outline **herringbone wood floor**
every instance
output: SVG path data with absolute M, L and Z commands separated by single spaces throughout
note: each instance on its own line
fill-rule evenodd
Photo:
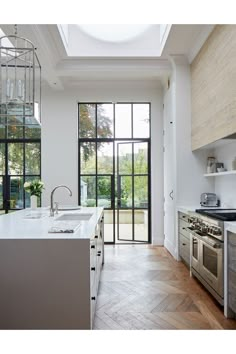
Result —
M 175 261 L 165 248 L 146 245 L 120 245 L 112 246 L 105 246 L 105 264 L 102 272 L 94 324 L 94 329 L 104 330 L 109 329 L 140 329 L 144 330 L 159 329 L 236 329 L 236 321 L 224 318 L 223 310 L 197 280 L 190 278 L 188 268 L 181 262 Z

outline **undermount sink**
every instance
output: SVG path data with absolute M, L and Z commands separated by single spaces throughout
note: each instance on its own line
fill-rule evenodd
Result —
M 68 213 L 60 216 L 55 219 L 57 221 L 87 221 L 91 218 L 93 214 L 89 213 L 83 213 L 85 214 L 79 213 Z
M 36 212 L 32 211 L 30 212 L 29 213 L 24 215 L 24 218 L 27 219 L 40 219 L 46 216 L 46 214 L 45 213 L 34 211 Z

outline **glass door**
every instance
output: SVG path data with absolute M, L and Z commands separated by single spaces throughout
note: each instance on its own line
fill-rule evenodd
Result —
M 82 206 L 91 207 L 99 206 L 104 207 L 104 243 L 113 243 L 126 241 L 131 242 L 150 242 L 150 170 L 150 103 L 88 103 L 78 103 L 79 171 L 79 202 Z
M 79 204 L 88 207 L 104 207 L 104 226 L 105 230 L 104 232 L 105 242 L 110 243 L 114 243 L 114 193 L 114 162 L 113 164 L 114 156 L 113 148 L 114 144 L 112 141 L 105 141 L 101 139 L 99 141 L 89 142 L 80 142 L 80 187 Z
M 148 242 L 149 229 L 150 225 L 149 212 L 149 174 L 148 163 L 149 147 L 148 142 L 121 142 L 117 143 L 117 214 L 117 238 L 119 241 L 140 242 Z

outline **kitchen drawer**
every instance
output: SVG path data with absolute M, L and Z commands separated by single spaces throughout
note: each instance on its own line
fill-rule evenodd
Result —
M 188 217 L 188 215 L 181 212 L 179 212 L 179 219 L 183 220 L 184 221 L 188 222 L 189 215 Z
M 228 243 L 228 266 L 233 270 L 236 272 L 236 249 L 235 236 L 234 238 L 232 237 L 230 238 L 229 236 Z
M 180 234 L 179 237 L 179 254 L 182 259 L 189 265 L 190 265 L 190 242 L 187 238 Z
M 189 224 L 188 223 L 184 221 L 179 219 L 179 233 L 186 237 L 186 238 L 190 239 L 190 230 L 188 228 Z
M 181 223 L 182 226 L 183 224 L 183 227 L 187 227 L 189 225 L 188 221 L 184 220 L 179 218 L 178 222 L 179 228 Z
M 228 274 L 228 289 L 229 305 L 232 310 L 236 313 L 236 273 L 229 269 Z

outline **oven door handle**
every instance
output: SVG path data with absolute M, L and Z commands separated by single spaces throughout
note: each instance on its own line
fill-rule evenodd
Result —
M 223 245 L 221 243 L 217 242 L 213 243 L 212 241 L 212 243 L 207 241 L 208 240 L 201 240 L 203 244 L 204 244 L 215 250 L 219 250 L 223 249 Z
M 223 244 L 219 242 L 210 242 L 206 239 L 203 238 L 205 237 L 202 237 L 193 231 L 190 234 L 192 238 L 198 239 L 200 241 L 204 244 L 205 244 L 215 250 L 220 249 L 218 250 L 223 249 Z

